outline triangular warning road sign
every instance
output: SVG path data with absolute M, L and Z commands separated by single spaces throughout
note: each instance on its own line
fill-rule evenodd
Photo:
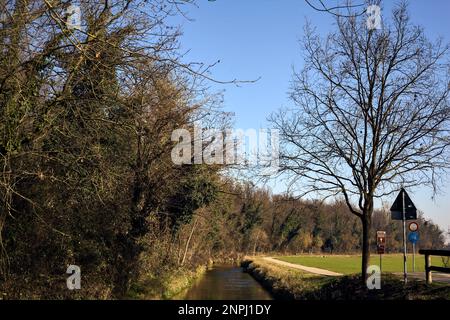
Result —
M 417 219 L 417 210 L 414 204 L 407 193 L 405 189 L 402 188 L 396 199 L 393 204 L 390 210 L 391 212 L 391 218 L 394 220 L 402 220 L 403 214 L 403 196 L 404 194 L 405 212 L 405 216 L 406 220 L 413 220 Z

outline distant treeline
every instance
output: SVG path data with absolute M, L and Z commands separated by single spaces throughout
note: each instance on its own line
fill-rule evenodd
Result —
M 225 254 L 236 253 L 256 254 L 273 252 L 294 254 L 301 253 L 360 253 L 361 245 L 361 226 L 357 217 L 350 213 L 344 201 L 327 202 L 300 200 L 285 195 L 272 195 L 269 191 L 253 187 L 249 184 L 233 184 L 226 184 L 227 192 L 222 193 L 218 199 L 193 218 L 199 221 L 197 226 L 188 225 L 184 228 L 197 228 L 191 240 L 192 246 L 191 255 L 198 257 L 203 252 L 211 251 L 215 254 L 221 253 Z M 387 235 L 386 253 L 400 252 L 403 248 L 402 241 L 403 234 L 401 221 L 395 221 L 391 219 L 389 210 L 376 210 L 373 217 L 372 230 L 372 253 L 376 252 L 375 234 L 377 230 L 386 231 Z M 437 225 L 425 219 L 421 213 L 418 219 L 420 238 L 417 248 L 442 248 L 444 244 L 444 233 Z

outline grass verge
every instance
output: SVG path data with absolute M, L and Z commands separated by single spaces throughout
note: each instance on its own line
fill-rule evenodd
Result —
M 361 255 L 299 255 L 297 256 L 285 256 L 275 257 L 275 258 L 283 261 L 310 267 L 315 267 L 324 269 L 344 274 L 354 274 L 360 272 L 361 266 Z M 393 273 L 396 272 L 403 272 L 403 255 L 399 254 L 385 254 L 382 258 L 382 266 L 383 272 Z M 424 272 L 424 256 L 416 254 L 415 272 Z M 443 260 L 439 257 L 432 257 L 432 265 L 444 267 L 445 266 Z M 379 255 L 371 255 L 370 264 L 379 265 L 380 260 Z M 408 255 L 407 260 L 408 266 L 408 270 L 412 271 L 412 255 Z
M 283 266 L 274 265 L 260 258 L 248 258 L 242 262 L 242 266 L 273 294 L 275 298 L 280 299 L 313 300 L 450 300 L 450 285 L 435 283 L 431 285 L 426 285 L 423 281 L 411 280 L 406 287 L 398 277 L 391 274 L 383 274 L 383 276 L 380 290 L 368 290 L 366 286 L 362 284 L 359 276 L 355 274 L 338 277 L 330 277 L 317 275 L 293 269 Z

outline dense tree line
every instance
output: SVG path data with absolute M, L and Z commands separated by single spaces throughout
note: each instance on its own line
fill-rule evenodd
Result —
M 268 190 L 257 188 L 248 183 L 238 184 L 229 182 L 221 187 L 228 192 L 222 192 L 218 199 L 205 208 L 198 217 L 203 224 L 199 226 L 194 238 L 191 251 L 191 256 L 198 257 L 203 253 L 207 253 L 218 256 L 223 255 L 286 253 L 287 254 L 327 254 L 360 253 L 362 230 L 357 218 L 349 212 L 344 200 L 329 202 L 296 199 L 286 195 L 272 195 Z M 391 219 L 389 210 L 385 208 L 374 211 L 372 228 L 370 234 L 370 247 L 372 252 L 376 253 L 376 242 L 375 235 L 377 230 L 387 231 L 387 242 L 386 247 L 387 253 L 402 252 L 402 229 L 401 222 Z M 421 240 L 418 244 L 418 248 L 443 248 L 445 240 L 444 233 L 432 221 L 425 219 L 421 212 L 417 221 L 420 227 Z M 199 218 L 206 215 L 210 218 L 204 219 Z
M 214 177 L 217 168 L 199 166 L 186 168 L 173 165 L 170 156 L 173 145 L 171 134 L 175 128 L 189 128 L 196 117 L 204 117 L 213 97 L 204 96 L 199 82 L 202 71 L 181 63 L 176 53 L 179 31 L 166 23 L 167 18 L 179 11 L 180 2 L 127 0 L 105 1 L 84 1 L 79 3 L 82 13 L 80 26 L 76 28 L 67 23 L 67 9 L 71 1 L 1 0 L 0 5 L 2 16 L 0 35 L 0 199 L 0 282 L 7 297 L 55 297 L 70 294 L 65 287 L 66 267 L 71 264 L 80 265 L 83 273 L 83 297 L 119 297 L 124 295 L 138 275 L 140 257 L 146 247 L 141 238 L 150 235 L 159 240 L 165 233 L 171 243 L 180 224 L 188 223 L 194 211 L 212 200 L 215 196 Z

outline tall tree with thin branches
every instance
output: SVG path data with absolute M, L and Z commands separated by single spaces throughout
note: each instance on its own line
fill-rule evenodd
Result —
M 280 173 L 290 178 L 291 185 L 300 187 L 302 196 L 312 192 L 324 197 L 342 196 L 351 212 L 361 219 L 363 232 L 362 239 L 362 277 L 366 280 L 370 254 L 370 241 L 369 233 L 375 200 L 397 191 L 400 186 L 409 187 L 428 185 L 438 190 L 441 175 L 449 166 L 450 122 L 449 94 L 450 90 L 448 57 L 449 47 L 440 41 L 432 42 L 426 38 L 422 28 L 412 25 L 408 16 L 406 5 L 402 4 L 394 9 L 389 23 L 384 23 L 381 29 L 367 29 L 365 17 L 356 15 L 352 17 L 336 17 L 337 30 L 322 39 L 309 24 L 305 28 L 305 37 L 302 43 L 304 55 L 304 69 L 294 73 L 291 97 L 296 107 L 290 110 L 283 110 L 271 116 L 271 120 L 280 133 Z

